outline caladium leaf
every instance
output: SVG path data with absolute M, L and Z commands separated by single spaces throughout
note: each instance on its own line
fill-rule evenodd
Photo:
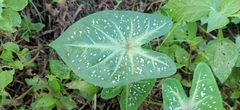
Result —
M 152 89 L 155 84 L 156 80 L 157 79 L 150 79 L 146 80 L 142 80 L 137 82 L 130 83 L 126 85 L 122 86 L 115 87 L 109 88 L 104 88 L 102 92 L 101 93 L 101 97 L 105 99 L 113 98 L 114 97 L 120 93 L 122 91 L 120 100 L 120 104 L 121 110 L 137 110 L 137 109 L 143 101 L 147 96 Z
M 165 34 L 171 27 L 172 23 L 170 19 L 166 17 L 129 11 L 103 11 L 88 16 L 80 20 L 67 29 L 59 38 L 51 43 L 50 46 L 54 48 L 66 64 L 79 76 L 89 82 L 96 85 L 101 86 L 106 88 L 111 87 L 123 85 L 145 79 L 157 78 L 170 76 L 175 73 L 176 69 L 174 62 L 166 55 L 158 52 L 141 48 L 142 45 L 148 42 L 153 39 Z
M 188 98 L 183 89 L 180 83 L 177 79 L 171 78 L 164 80 L 162 89 L 164 106 L 164 110 L 223 110 L 222 100 L 221 95 L 214 77 L 209 67 L 206 63 L 200 63 L 197 67 L 194 73 L 193 81 L 191 90 L 190 91 L 190 97 Z

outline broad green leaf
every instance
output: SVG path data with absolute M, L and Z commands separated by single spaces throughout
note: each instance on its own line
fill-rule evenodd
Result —
M 168 13 L 174 20 L 179 21 L 184 21 L 193 22 L 197 20 L 199 20 L 204 17 L 207 16 L 210 10 L 216 9 L 216 8 L 221 0 L 180 0 L 182 1 L 176 0 L 169 0 L 165 6 L 164 7 L 167 11 Z
M 147 96 L 152 89 L 155 84 L 156 80 L 154 79 L 147 79 L 149 80 L 144 80 L 127 84 L 127 85 L 115 87 L 109 88 L 104 88 L 102 92 L 101 93 L 101 97 L 105 99 L 113 98 L 121 92 L 120 104 L 121 110 L 137 110 L 137 109 L 143 101 Z
M 42 93 L 40 94 L 41 98 L 40 99 L 36 101 L 36 104 L 34 108 L 37 108 L 48 107 L 52 106 L 56 101 L 51 95 L 52 94 Z
M 238 51 L 237 47 L 231 40 L 224 38 L 220 38 L 210 41 L 205 49 L 206 56 L 207 56 L 209 60 L 208 62 L 213 71 L 213 72 L 220 81 L 222 83 L 226 82 L 225 81 L 231 73 L 232 69 L 236 62 L 238 57 Z
M 14 70 L 7 70 L 9 71 L 4 71 L 0 73 L 0 82 L 1 80 L 0 87 L 0 91 L 2 91 L 7 85 L 13 81 L 13 76 L 15 72 Z
M 169 78 L 164 80 L 162 87 L 163 98 L 164 110 L 223 110 L 222 100 L 221 95 L 216 82 L 212 73 L 210 69 L 207 64 L 204 63 L 200 63 L 195 70 L 193 80 L 192 87 L 190 90 L 190 95 L 188 98 L 184 91 L 179 81 L 173 78 Z
M 219 12 L 223 15 L 227 17 L 231 16 L 233 14 L 237 13 L 239 11 L 240 7 L 239 8 L 240 4 L 240 0 L 223 0 L 220 6 L 219 7 Z
M 50 69 L 53 74 L 57 77 L 61 79 L 69 79 L 71 70 L 65 65 L 60 61 L 58 60 L 49 60 L 50 65 Z
M 28 2 L 28 0 L 4 0 L 4 5 L 7 7 L 9 7 L 16 11 L 18 11 L 22 10 L 27 6 Z
M 3 44 L 4 49 L 17 53 L 20 51 L 20 50 L 19 46 L 15 43 L 11 42 L 6 42 L 8 43 Z
M 151 40 L 165 34 L 171 27 L 172 23 L 170 19 L 166 17 L 129 11 L 102 11 L 88 16 L 80 20 L 67 29 L 61 36 L 49 45 L 54 48 L 63 60 L 78 76 L 91 83 L 105 88 L 123 85 L 145 79 L 166 77 L 174 74 L 176 70 L 174 62 L 166 55 L 158 52 L 141 48 L 143 44 L 147 43 Z
M 227 25 L 229 22 L 228 18 L 224 16 L 220 13 L 215 11 L 210 11 L 209 18 L 208 19 L 208 23 L 207 32 L 211 32 L 211 31 L 216 29 L 221 28 Z

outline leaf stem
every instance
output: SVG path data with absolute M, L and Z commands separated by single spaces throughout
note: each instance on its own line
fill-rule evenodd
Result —
M 150 104 L 159 106 L 163 106 L 163 104 L 161 103 L 156 102 L 148 100 L 145 99 L 144 102 Z
M 198 25 L 198 28 L 205 33 L 211 37 L 211 38 L 216 39 L 216 36 L 212 35 L 211 33 L 207 33 L 205 29 Z
M 116 0 L 117 4 L 114 8 L 114 10 L 116 10 L 122 2 L 122 0 Z

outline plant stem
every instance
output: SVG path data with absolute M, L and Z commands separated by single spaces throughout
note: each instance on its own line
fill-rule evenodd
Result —
M 122 0 L 116 0 L 117 4 L 114 8 L 114 10 L 116 10 L 122 2 Z
M 211 37 L 211 38 L 216 39 L 216 36 L 212 35 L 211 33 L 207 33 L 205 29 L 200 26 L 198 26 L 199 29 Z
M 144 100 L 144 102 L 150 104 L 159 106 L 163 106 L 163 104 L 161 103 L 151 101 L 147 100 Z

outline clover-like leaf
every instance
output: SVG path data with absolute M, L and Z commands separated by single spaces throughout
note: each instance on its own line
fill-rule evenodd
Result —
M 162 89 L 164 106 L 164 110 L 223 110 L 222 100 L 221 95 L 214 77 L 209 67 L 206 63 L 200 63 L 197 67 L 194 73 L 193 81 L 191 90 L 190 91 L 190 95 L 188 98 L 184 91 L 180 83 L 177 79 L 171 78 L 164 80 Z
M 166 55 L 158 52 L 141 48 L 142 45 L 148 42 L 153 39 L 165 34 L 171 27 L 172 23 L 170 19 L 166 17 L 129 11 L 103 11 L 88 16 L 80 20 L 71 26 L 56 40 L 49 45 L 54 48 L 66 64 L 79 76 L 89 82 L 99 86 L 106 87 L 112 87 L 127 84 L 131 82 L 135 82 L 140 80 L 147 79 L 165 77 L 169 76 L 175 73 L 176 69 L 174 62 Z

